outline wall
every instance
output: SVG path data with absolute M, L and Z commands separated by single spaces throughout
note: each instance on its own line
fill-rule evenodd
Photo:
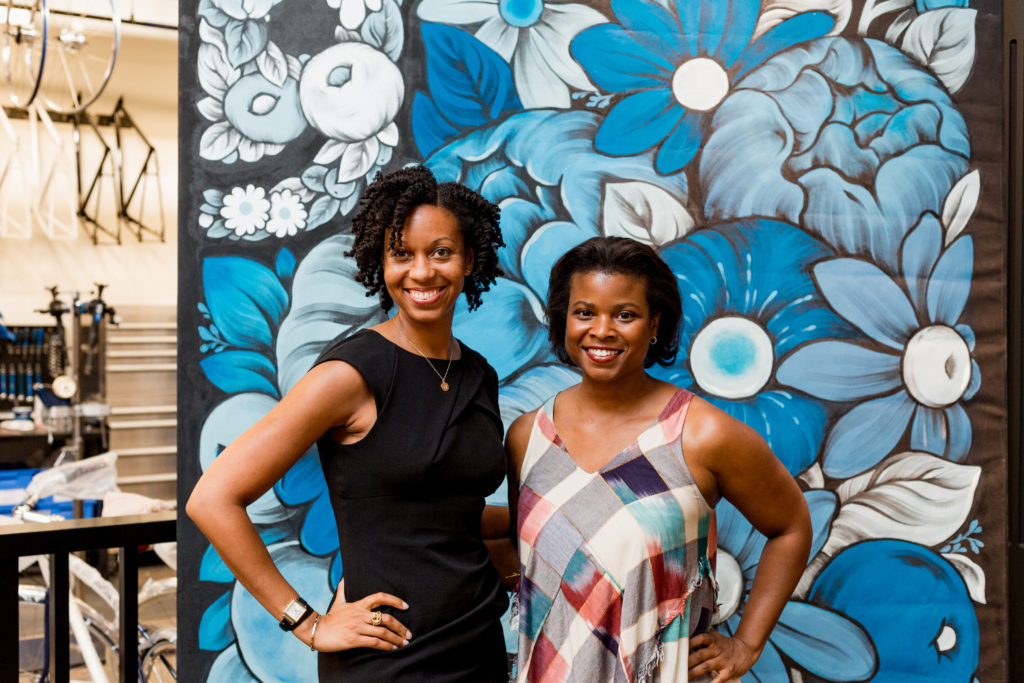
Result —
M 410 3 L 295 0 L 205 0 L 181 5 L 180 497 L 225 444 L 269 410 L 306 370 L 324 341 L 382 319 L 351 278 L 355 265 L 343 255 L 355 200 L 377 170 L 424 162 L 440 176 L 469 184 L 502 206 L 504 276 L 477 313 L 456 315 L 456 335 L 485 354 L 499 375 L 506 423 L 577 379 L 546 347 L 542 307 L 550 266 L 565 249 L 595 234 L 629 235 L 654 244 L 676 272 L 686 308 L 678 361 L 653 373 L 695 391 L 759 431 L 803 487 L 814 522 L 813 558 L 754 672 L 759 680 L 1006 680 L 1005 219 L 1001 181 L 1000 3 L 945 0 L 887 3 L 835 0 L 567 3 L 422 0 Z M 182 671 L 187 680 L 313 680 L 314 657 L 255 603 L 188 521 L 180 524 L 181 625 Z M 321 610 L 343 572 L 322 476 L 311 453 L 249 509 L 281 571 Z M 736 628 L 764 540 L 726 502 L 718 506 L 718 581 L 739 597 L 723 607 L 726 633 Z
M 48 323 L 53 319 L 34 313 L 35 308 L 45 308 L 50 296 L 44 289 L 56 284 L 63 290 L 76 289 L 87 295 L 98 281 L 110 285 L 104 297 L 113 305 L 175 305 L 177 297 L 177 33 L 172 30 L 126 26 L 113 75 L 102 97 L 88 109 L 92 115 L 110 114 L 119 96 L 125 97 L 125 107 L 157 150 L 167 238 L 162 244 L 149 235 L 142 244 L 126 232 L 124 244 L 118 246 L 108 237 L 95 246 L 81 229 L 74 240 L 49 238 L 37 225 L 30 239 L 0 239 L 0 312 L 10 324 Z M 74 197 L 73 155 L 61 169 L 61 199 Z M 24 216 L 24 195 L 12 190 L 13 180 L 4 198 L 11 216 Z M 116 223 L 108 210 L 113 208 L 114 198 L 107 178 L 100 211 L 101 221 L 112 228 Z M 98 146 L 89 133 L 83 136 L 89 168 L 97 161 Z M 155 194 L 151 188 L 146 210 L 149 222 L 157 226 Z M 27 144 L 30 134 L 27 120 L 11 121 L 20 138 Z M 72 124 L 57 123 L 57 132 L 66 140 L 71 154 Z M 132 137 L 126 165 L 142 163 Z M 108 144 L 113 145 L 113 129 L 102 128 Z

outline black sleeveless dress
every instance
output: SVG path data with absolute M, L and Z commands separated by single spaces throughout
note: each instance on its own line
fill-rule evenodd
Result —
M 482 683 L 507 680 L 506 654 L 500 620 L 508 601 L 481 537 L 481 517 L 485 497 L 501 485 L 505 472 L 496 373 L 479 354 L 462 345 L 462 359 L 453 361 L 447 378 L 451 391 L 441 391 L 440 381 L 423 357 L 402 349 L 374 331 L 366 330 L 330 342 L 316 363 L 334 360 L 346 361 L 359 371 L 373 394 L 377 408 L 376 423 L 360 442 L 343 446 L 326 435 L 318 441 L 318 449 L 338 527 L 346 600 L 353 601 L 382 590 L 408 602 L 408 610 L 380 609 L 393 614 L 413 633 L 409 644 L 391 652 L 364 648 L 318 655 L 320 681 L 371 682 L 413 681 Z M 448 361 L 432 360 L 441 372 Z

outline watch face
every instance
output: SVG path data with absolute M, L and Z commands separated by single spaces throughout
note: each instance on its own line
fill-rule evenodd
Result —
M 294 600 L 284 609 L 284 618 L 290 621 L 294 622 L 301 618 L 305 612 L 307 606 L 298 600 Z

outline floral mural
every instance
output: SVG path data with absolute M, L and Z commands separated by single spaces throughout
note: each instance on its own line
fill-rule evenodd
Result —
M 502 208 L 502 276 L 472 314 L 462 302 L 454 332 L 496 367 L 505 425 L 579 379 L 549 349 L 543 310 L 551 266 L 564 251 L 596 234 L 631 236 L 656 247 L 676 274 L 684 305 L 679 357 L 654 375 L 694 391 L 758 431 L 803 487 L 815 528 L 811 559 L 760 660 L 744 681 L 1000 680 L 1003 656 L 982 653 L 983 632 L 1006 619 L 991 586 L 1002 563 L 1000 517 L 982 517 L 979 484 L 1001 475 L 998 444 L 979 441 L 977 397 L 985 385 L 1004 381 L 980 350 L 977 249 L 997 228 L 976 216 L 988 169 L 979 163 L 977 124 L 965 112 L 979 56 L 997 45 L 978 33 L 979 12 L 966 0 L 621 0 L 585 3 L 543 0 L 201 0 L 182 3 L 182 51 L 182 288 L 179 362 L 184 381 L 180 445 L 183 494 L 225 445 L 270 410 L 308 369 L 326 341 L 384 320 L 380 306 L 352 279 L 350 220 L 362 191 L 378 171 L 417 162 L 479 191 Z M 193 528 L 186 528 L 181 579 L 197 586 L 181 599 L 196 627 L 181 634 L 185 680 L 315 681 L 315 656 L 258 605 Z M 316 608 L 325 609 L 345 570 L 315 447 L 248 510 L 279 567 Z M 730 634 L 738 624 L 765 539 L 725 501 L 718 506 L 719 628 Z

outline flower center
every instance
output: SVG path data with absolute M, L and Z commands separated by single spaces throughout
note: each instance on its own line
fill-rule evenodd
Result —
M 971 377 L 971 363 L 969 347 L 964 339 L 953 329 L 944 325 L 933 325 L 917 331 L 907 344 L 903 354 L 902 369 L 903 380 L 907 390 L 914 399 L 925 406 L 936 408 L 951 405 L 961 398 L 969 385 Z
M 749 319 L 736 316 L 716 318 L 697 334 L 690 348 L 690 365 L 695 381 L 705 391 L 726 398 L 734 399 L 752 396 L 765 386 L 772 374 L 774 354 L 771 340 L 764 328 Z
M 714 60 L 704 57 L 697 57 L 683 62 L 676 70 L 672 79 L 672 92 L 679 104 L 688 109 L 700 111 L 706 111 L 718 105 L 727 94 L 729 89 L 729 78 L 722 66 Z
M 528 28 L 538 21 L 544 8 L 543 0 L 499 0 L 499 11 L 501 16 L 509 25 L 519 28 Z
M 287 207 L 283 207 L 279 209 L 278 214 L 279 218 L 283 220 L 288 220 L 291 216 L 291 211 Z
M 716 562 L 716 581 L 718 585 L 718 593 L 717 597 L 719 605 L 719 612 L 714 618 L 714 623 L 722 623 L 735 614 L 739 608 L 744 590 L 744 579 L 741 568 L 737 560 L 729 553 L 718 547 Z
M 247 215 L 253 212 L 253 207 L 252 203 L 246 200 L 241 202 L 238 206 L 239 213 L 243 215 Z

